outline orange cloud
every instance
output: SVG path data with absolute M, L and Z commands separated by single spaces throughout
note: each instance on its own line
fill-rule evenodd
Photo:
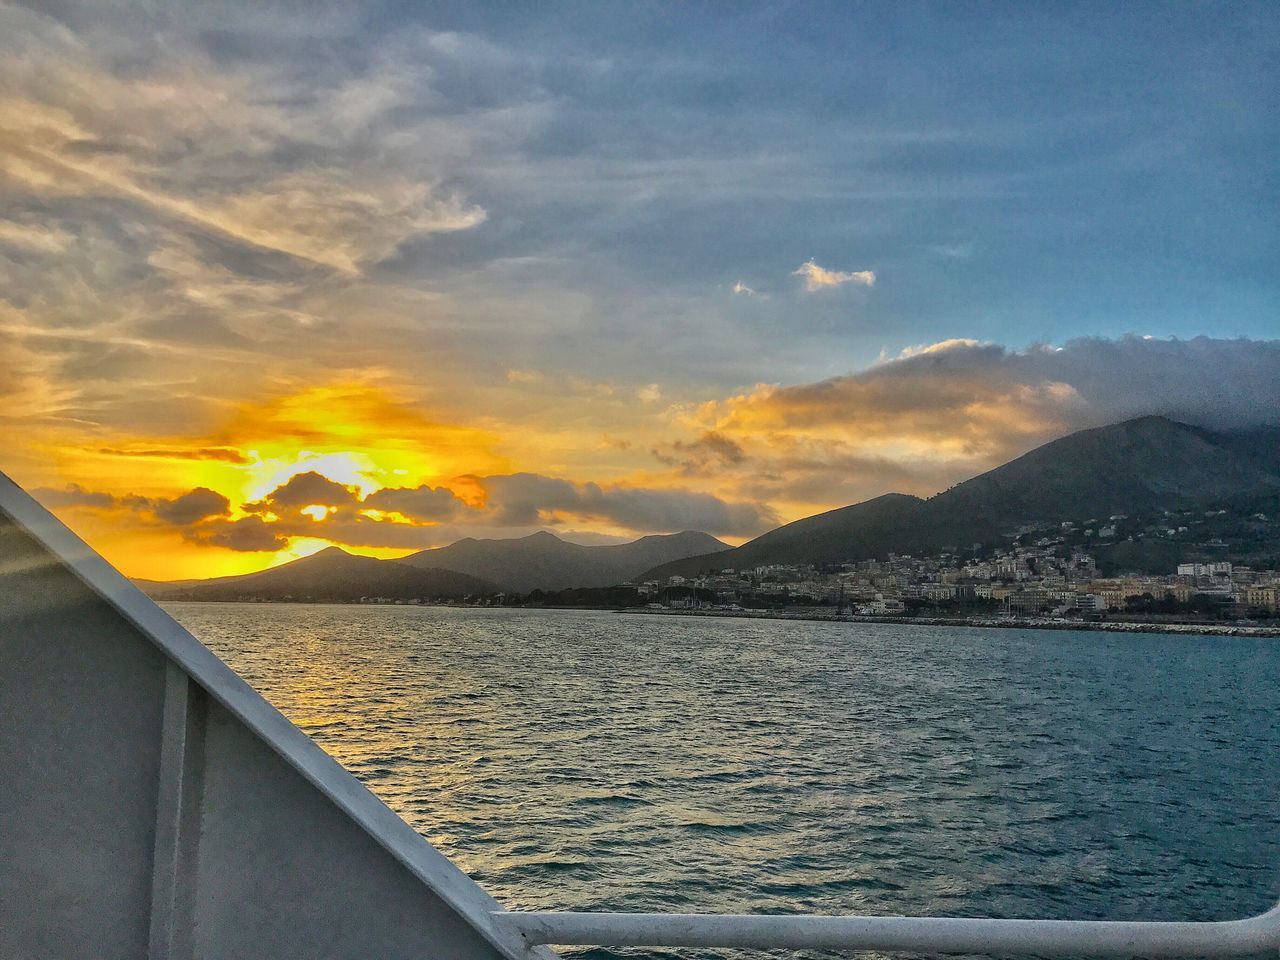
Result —
M 48 503 L 127 573 L 161 579 L 246 572 L 331 542 L 389 556 L 471 535 L 517 536 L 547 525 L 611 535 L 698 529 L 730 537 L 750 536 L 766 526 L 894 490 L 929 495 L 1071 430 L 1150 412 L 1240 418 L 1270 416 L 1277 385 L 1278 345 L 1248 341 L 1155 341 L 1128 338 L 1016 350 L 960 338 L 916 348 L 857 373 L 791 386 L 765 385 L 698 406 L 664 405 L 660 412 L 623 389 L 570 396 L 559 406 L 535 406 L 526 392 L 548 386 L 520 382 L 503 386 L 529 408 L 522 417 L 468 424 L 432 416 L 382 370 L 366 370 L 337 382 L 283 386 L 267 396 L 227 405 L 219 422 L 186 435 L 109 432 L 99 424 L 26 420 L 25 434 L 0 420 L 0 438 L 16 436 L 26 463 L 46 462 L 29 485 L 47 487 Z
M 1062 431 L 1076 416 L 1082 401 L 1071 384 L 1047 379 L 1027 380 L 974 362 L 975 355 L 984 356 L 1004 348 L 958 339 L 906 350 L 900 359 L 878 365 L 862 373 L 794 386 L 760 385 L 745 394 L 707 403 L 685 415 L 689 426 L 718 431 L 730 436 L 785 437 L 844 443 L 863 452 L 939 459 L 1004 454 L 1011 449 Z
M 810 292 L 833 288 L 849 283 L 869 287 L 875 284 L 876 274 L 871 270 L 846 272 L 829 270 L 816 264 L 813 260 L 809 260 L 793 271 L 793 275 L 803 278 L 805 289 Z
M 83 486 L 46 490 L 46 501 L 132 574 L 157 579 L 241 572 L 262 567 L 262 557 L 243 550 L 280 550 L 284 560 L 291 535 L 246 508 L 278 488 L 298 493 L 289 499 L 289 509 L 315 526 L 333 521 L 329 510 L 301 513 L 310 508 L 331 506 L 335 499 L 303 487 L 307 484 L 345 492 L 338 500 L 346 505 L 378 489 L 410 487 L 472 472 L 506 472 L 511 465 L 495 451 L 497 438 L 488 431 L 435 421 L 407 400 L 379 386 L 354 381 L 288 391 L 234 406 L 210 432 L 198 436 L 138 437 L 118 436 L 86 445 L 83 435 L 66 429 L 48 437 L 43 452 L 57 465 L 57 472 Z M 206 508 L 217 519 L 202 524 L 195 514 Z M 255 516 L 258 526 L 241 522 L 232 534 L 228 525 Z M 147 552 L 121 546 L 146 541 Z
M 1076 430 L 1154 413 L 1221 427 L 1256 425 L 1274 417 L 1280 380 L 1280 343 L 1242 340 L 1163 340 L 1132 336 L 1112 340 L 1083 338 L 1058 346 L 1036 345 L 1021 351 L 961 337 L 907 349 L 862 371 L 802 385 L 761 385 L 737 395 L 681 410 L 677 421 L 690 435 L 652 448 L 657 461 L 673 469 L 669 477 L 693 474 L 715 477 L 721 495 L 768 502 L 789 518 L 895 491 L 925 496 L 1005 462 L 1042 443 Z
M 488 431 L 431 420 L 407 401 L 393 396 L 386 390 L 360 382 L 312 387 L 240 406 L 211 438 L 216 445 L 235 449 L 252 457 L 243 494 L 245 499 L 258 499 L 298 474 L 314 471 L 338 483 L 353 485 L 365 494 L 379 488 L 443 479 L 469 472 L 508 469 L 508 461 L 494 452 L 499 439 Z
M 97 451 L 107 456 L 183 460 L 211 460 L 237 464 L 247 464 L 253 462 L 238 450 L 218 447 L 174 448 L 132 448 L 128 449 L 104 447 Z

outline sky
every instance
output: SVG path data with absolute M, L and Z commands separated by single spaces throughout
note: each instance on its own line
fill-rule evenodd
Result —
M 1271 3 L 461 4 L 0 3 L 0 466 L 130 576 L 176 579 L 250 572 L 332 546 L 389 558 L 466 537 L 510 537 L 545 529 L 586 544 L 699 528 L 735 544 L 789 520 L 893 491 L 927 496 L 1073 430 L 1153 413 L 1229 430 L 1280 417 L 1280 110 L 1280 6 Z

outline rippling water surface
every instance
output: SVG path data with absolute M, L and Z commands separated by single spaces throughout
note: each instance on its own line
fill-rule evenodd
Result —
M 512 909 L 871 912 L 1218 920 L 1260 911 L 1280 896 L 1280 641 L 1267 640 L 657 617 L 590 612 L 286 605 L 170 604 L 171 612 L 452 859 Z

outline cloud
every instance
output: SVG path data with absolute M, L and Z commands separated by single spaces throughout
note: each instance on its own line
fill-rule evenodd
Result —
M 750 393 L 707 406 L 703 419 L 727 426 L 791 429 L 832 428 L 858 432 L 870 438 L 923 438 L 960 444 L 1058 432 L 1149 414 L 1165 415 L 1217 427 L 1254 424 L 1273 419 L 1280 404 L 1280 341 L 1218 340 L 1154 340 L 1131 336 L 1115 340 L 1081 338 L 1059 347 L 1038 346 L 1022 351 L 962 338 L 904 351 L 899 359 L 879 363 L 863 372 L 795 386 L 760 386 Z
M 981 346 L 980 341 L 970 338 L 951 338 L 929 344 L 924 344 L 904 347 L 900 352 L 897 359 L 903 359 L 931 354 L 938 354 L 959 349 L 977 348 Z
M 93 435 L 67 437 L 80 450 L 104 447 L 104 436 L 129 437 L 143 450 L 182 434 L 196 447 L 222 440 L 203 432 L 238 404 L 291 384 L 375 377 L 404 387 L 452 422 L 491 422 L 521 436 L 556 434 L 569 422 L 580 435 L 624 432 L 673 398 L 692 377 L 669 376 L 674 365 L 732 383 L 748 382 L 759 362 L 758 336 L 671 291 L 664 280 L 637 290 L 635 265 L 592 239 L 636 217 L 638 197 L 670 207 L 766 196 L 820 180 L 795 177 L 791 150 L 726 156 L 722 148 L 601 154 L 574 124 L 603 118 L 580 95 L 602 81 L 631 86 L 596 56 L 546 58 L 522 43 L 442 32 L 411 16 L 388 34 L 348 13 L 267 11 L 235 2 L 215 24 L 202 9 L 127 11 L 112 4 L 93 17 L 73 3 L 48 14 L 0 5 L 0 182 L 12 245 L 1 248 L 0 391 L 7 417 L 25 416 L 22 444 L 29 447 L 38 428 L 54 420 Z M 591 457 L 574 454 L 570 463 L 554 458 L 454 464 L 414 477 L 437 483 L 456 472 L 496 473 L 524 467 L 599 477 Z M 560 389 L 592 396 L 590 404 L 567 403 Z M 635 437 L 636 461 L 654 441 Z M 637 391 L 654 410 L 631 410 Z M 789 370 L 774 353 L 771 376 Z M 612 477 L 626 471 L 615 463 L 601 466 Z M 546 369 L 540 385 L 522 375 Z M 554 370 L 578 372 L 576 385 Z
M 1039 345 L 1020 351 L 967 339 L 953 339 L 904 353 L 903 359 L 877 367 L 850 381 L 879 387 L 927 379 L 948 389 L 964 391 L 980 405 L 983 392 L 1004 394 L 1038 408 L 1070 430 L 1151 414 L 1164 415 L 1218 429 L 1231 429 L 1275 420 L 1280 404 L 1280 340 L 1160 339 L 1130 335 L 1116 339 L 1078 338 L 1059 346 Z M 841 379 L 827 382 L 838 388 Z
M 223 495 L 206 487 L 198 487 L 185 494 L 169 500 L 154 500 L 152 508 L 157 517 L 164 522 L 176 525 L 188 525 L 207 518 L 224 516 L 230 513 L 230 501 Z
M 795 504 L 790 513 L 850 502 L 894 490 L 925 496 L 1005 462 L 1042 443 L 1077 430 L 1150 414 L 1163 415 L 1217 429 L 1241 428 L 1278 420 L 1280 408 L 1280 341 L 1154 339 L 1132 336 L 1112 340 L 1088 338 L 1018 350 L 961 337 L 909 349 L 860 372 L 806 384 L 760 386 L 742 394 L 706 404 L 684 417 L 688 427 L 702 431 L 697 440 L 677 440 L 654 450 L 660 461 L 685 473 L 706 473 L 747 499 Z M 739 459 L 713 456 L 704 439 L 710 434 L 734 443 L 743 454 Z
M 660 534 L 695 528 L 729 538 L 755 535 L 786 519 L 896 490 L 925 496 L 1006 461 L 1037 445 L 1074 430 L 1147 414 L 1162 414 L 1216 428 L 1242 427 L 1273 420 L 1280 409 L 1280 341 L 1218 340 L 1161 340 L 1132 336 L 1116 340 L 1082 339 L 1019 350 L 962 337 L 909 348 L 864 370 L 811 383 L 768 385 L 672 414 L 691 434 L 646 447 L 667 472 L 635 475 L 627 482 L 601 483 L 530 471 L 460 474 L 441 482 L 360 492 L 360 463 L 339 455 L 328 468 L 323 457 L 258 499 L 235 507 L 218 492 L 201 486 L 174 497 L 117 496 L 76 486 L 38 492 L 49 506 L 98 512 L 111 519 L 132 513 L 145 524 L 170 526 L 191 542 L 248 552 L 276 550 L 295 537 L 319 537 L 354 546 L 421 549 L 473 535 L 517 536 L 545 527 Z M 355 414 L 372 404 L 378 426 L 423 424 L 397 407 L 375 402 L 362 391 L 299 397 L 271 413 L 258 410 L 250 415 L 258 424 L 269 418 L 290 436 L 312 443 L 329 437 L 316 431 L 331 400 L 342 396 Z M 239 449 L 233 446 L 187 447 L 176 443 L 116 448 L 137 456 Z M 324 475 L 336 468 L 345 483 Z
M 174 501 L 196 484 L 253 498 L 296 470 L 315 470 L 357 493 L 310 491 L 304 499 L 342 499 L 320 521 L 283 502 L 241 520 L 244 507 L 188 525 L 257 549 L 303 533 L 407 544 L 486 531 L 515 518 L 562 525 L 681 524 L 691 517 L 745 529 L 772 506 L 787 515 L 895 487 L 924 492 L 1126 404 L 1090 379 L 1092 362 L 1120 385 L 1142 380 L 1145 353 L 1117 366 L 1097 350 L 1074 369 L 976 342 L 946 341 L 948 318 L 982 316 L 987 337 L 1013 302 L 1054 299 L 1066 331 L 1096 324 L 1099 290 L 1115 315 L 1184 329 L 1190 302 L 1210 329 L 1267 330 L 1258 243 L 1224 244 L 1193 231 L 1139 271 L 1098 243 L 1063 257 L 1096 170 L 1130 163 L 1131 128 L 1093 139 L 1088 162 L 1062 165 L 1062 125 L 974 122 L 886 105 L 852 128 L 803 98 L 785 103 L 748 63 L 711 77 L 705 44 L 664 46 L 660 71 L 645 44 L 616 45 L 586 21 L 530 34 L 523 14 L 478 26 L 488 37 L 437 31 L 438 16 L 364 17 L 347 4 L 291 10 L 251 3 L 138 7 L 108 2 L 0 7 L 0 447 L 34 483 L 56 488 L 64 477 L 123 493 L 130 471 Z M 114 523 L 170 527 L 158 498 L 61 493 L 110 539 Z M 769 263 L 799 242 L 834 265 L 801 264 L 793 281 L 808 321 L 779 337 L 787 316 L 744 279 L 771 287 Z M 840 314 L 839 303 L 874 282 L 879 262 L 911 265 L 912 288 L 876 326 Z M 553 482 L 485 500 L 456 481 L 522 472 Z M 371 383 L 431 422 L 308 387 Z M 876 349 L 886 335 L 894 346 L 883 368 L 810 384 Z M 1232 366 L 1198 385 L 1206 410 L 1232 405 Z M 954 256 L 976 235 L 992 282 L 977 284 Z M 1125 224 L 1127 248 L 1142 249 L 1151 224 L 1100 213 L 1089 222 Z M 341 452 L 359 459 L 353 474 L 318 462 Z M 386 482 L 405 487 L 360 499 L 358 492 Z M 1093 192 L 1124 207 L 1123 188 Z M 741 389 L 759 379 L 792 384 Z M 169 557 L 139 560 L 161 570 Z
M 73 239 L 69 233 L 54 226 L 35 223 L 23 223 L 0 219 L 0 247 L 7 246 L 42 254 L 57 254 L 65 252 Z
M 54 16 L 0 4 L 0 191 L 5 196 L 0 228 L 0 394 L 7 418 L 25 417 L 27 447 L 34 429 L 49 422 L 157 437 L 205 423 L 232 403 L 290 377 L 313 382 L 396 359 L 402 373 L 416 361 L 439 362 L 441 349 L 432 325 L 462 322 L 436 305 L 441 296 L 416 274 L 401 283 L 377 270 L 408 244 L 476 228 L 488 217 L 456 173 L 473 150 L 471 112 L 435 95 L 436 56 L 390 44 L 361 64 L 314 54 L 345 34 L 315 27 L 326 15 L 293 16 L 294 29 L 269 28 L 281 40 L 268 48 L 253 30 L 269 17 L 244 4 L 231 15 L 232 33 L 198 28 L 196 16 L 105 9 L 98 18 L 65 7 Z M 304 35 L 319 47 L 297 58 L 284 49 Z M 245 56 L 228 56 L 214 33 L 237 46 Z
M 39 490 L 41 501 L 54 508 L 77 507 L 137 513 L 151 522 L 175 526 L 187 542 L 245 552 L 276 551 L 296 537 L 319 537 L 351 546 L 422 549 L 483 532 L 488 536 L 521 536 L 549 526 L 562 527 L 567 523 L 602 524 L 640 534 L 677 532 L 688 528 L 731 537 L 756 534 L 777 523 L 778 516 L 764 504 L 728 500 L 700 491 L 578 483 L 562 478 L 530 473 L 457 477 L 454 484 L 477 495 L 471 503 L 446 486 L 378 489 L 361 498 L 359 490 L 310 471 L 294 476 L 258 500 L 239 505 L 245 516 L 234 517 L 229 499 L 207 488 L 196 488 L 175 498 L 116 496 L 71 485 L 62 490 Z M 597 534 L 614 542 L 627 539 L 615 533 Z
M 713 473 L 725 467 L 740 465 L 746 458 L 745 451 L 739 442 L 717 431 L 708 430 L 695 440 L 689 441 L 677 440 L 660 448 L 653 449 L 652 453 L 661 462 L 669 466 L 678 466 L 683 474 L 690 475 Z
M 102 509 L 114 507 L 119 503 L 118 498 L 108 493 L 88 490 L 78 484 L 72 483 L 62 489 L 44 488 L 36 488 L 31 491 L 33 497 L 51 511 L 69 507 L 89 507 Z
M 756 503 L 727 501 L 712 494 L 688 490 L 614 486 L 606 487 L 593 482 L 576 484 L 564 479 L 528 473 L 476 478 L 486 495 L 485 508 L 492 523 L 512 526 L 545 524 L 557 521 L 562 514 L 609 524 L 640 532 L 672 532 L 693 529 L 720 535 L 739 536 L 759 533 L 776 522 L 778 516 L 766 506 Z
M 435 134 L 401 120 L 398 142 L 390 118 L 411 93 L 429 100 L 427 65 L 374 63 L 368 74 L 306 87 L 300 64 L 285 61 L 237 67 L 208 55 L 195 37 L 174 23 L 165 48 L 134 45 L 127 70 L 112 62 L 111 52 L 89 43 L 50 18 L 7 6 L 0 11 L 6 97 L 0 99 L 0 181 L 16 194 L 75 209 L 81 219 L 94 208 L 110 207 L 130 219 L 147 218 L 216 236 L 261 252 L 278 253 L 353 276 L 393 254 L 408 239 L 472 229 L 487 220 L 486 210 L 442 184 L 446 170 L 425 162 L 406 163 L 402 154 Z M 63 252 L 71 239 L 56 227 L 0 221 L 0 242 L 46 252 Z
M 486 508 L 492 523 L 509 526 L 527 526 L 542 523 L 545 512 L 570 511 L 579 503 L 579 489 L 568 480 L 529 473 L 512 474 L 472 478 L 484 492 Z
M 618 487 L 604 489 L 592 483 L 583 486 L 581 504 L 573 511 L 584 517 L 608 521 L 631 530 L 665 532 L 696 530 L 724 536 L 752 536 L 763 532 L 779 522 L 777 513 L 765 505 L 746 502 L 730 502 L 712 494 L 685 490 L 650 489 Z
M 797 511 L 806 515 L 828 507 L 855 503 L 892 491 L 928 496 L 975 472 L 972 463 L 948 458 L 898 457 L 859 452 L 856 445 L 800 439 L 791 444 L 778 442 L 758 453 L 756 468 L 747 470 L 739 480 L 738 489 L 742 495 L 766 502 L 812 505 Z
M 395 179 L 362 182 L 342 173 L 299 171 L 266 183 L 253 191 L 230 195 L 213 208 L 193 208 L 189 215 L 240 240 L 330 266 L 349 274 L 359 273 L 364 263 L 381 261 L 411 237 L 466 230 L 485 222 L 487 214 L 481 207 L 467 203 L 456 196 L 436 196 L 431 185 Z
M 258 517 L 246 517 L 231 521 L 219 521 L 203 525 L 185 533 L 186 539 L 195 544 L 219 547 L 241 552 L 272 552 L 288 547 L 288 535 L 279 529 L 277 524 L 268 523 Z
M 809 293 L 836 287 L 849 283 L 869 287 L 873 286 L 876 280 L 875 272 L 868 270 L 863 271 L 845 272 L 828 270 L 818 265 L 811 259 L 800 266 L 791 274 L 803 278 L 805 288 Z
M 362 502 L 363 507 L 383 511 L 397 513 L 411 520 L 437 522 L 450 519 L 458 515 L 467 506 L 453 491 L 443 486 L 435 487 L 422 485 L 415 488 L 383 488 L 368 495 Z
M 536 384 L 543 381 L 546 377 L 539 371 L 514 368 L 506 370 L 506 378 L 507 382 L 517 384 Z
M 231 448 L 215 447 L 181 448 L 148 448 L 130 449 L 103 447 L 97 451 L 108 456 L 203 461 L 214 461 L 240 465 L 250 464 L 252 460 L 239 451 Z
M 333 506 L 348 506 L 357 503 L 359 493 L 353 488 L 336 482 L 314 471 L 308 471 L 294 476 L 258 501 L 244 505 L 245 510 L 255 513 L 283 510 L 295 511 L 301 508 L 314 505 Z
M 105 492 L 89 490 L 74 482 L 62 489 L 36 488 L 32 494 L 46 507 L 53 510 L 79 507 L 102 511 L 130 511 L 147 515 L 160 522 L 176 526 L 185 526 L 207 518 L 224 516 L 230 513 L 230 502 L 227 497 L 206 487 L 198 487 L 172 498 L 130 495 L 118 496 Z

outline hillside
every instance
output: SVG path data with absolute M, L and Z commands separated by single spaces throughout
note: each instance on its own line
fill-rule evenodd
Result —
M 507 591 L 527 593 L 535 589 L 554 590 L 611 586 L 631 579 L 657 565 L 692 556 L 704 556 L 729 549 L 725 544 L 708 534 L 696 532 L 648 536 L 621 545 L 585 546 L 564 541 L 548 532 L 540 532 L 523 538 L 500 540 L 466 538 L 446 547 L 428 550 L 403 558 L 398 562 L 409 566 L 443 568 L 491 581 Z
M 352 602 L 368 596 L 403 600 L 453 598 L 497 592 L 497 587 L 491 582 L 449 570 L 418 567 L 349 554 L 332 546 L 315 554 L 277 567 L 247 575 L 177 583 L 140 582 L 139 586 L 154 598 L 176 600 L 312 600 L 326 602 Z
M 152 595 L 164 599 L 309 599 L 347 601 L 376 596 L 397 599 L 436 599 L 480 594 L 602 588 L 628 581 L 694 575 L 708 570 L 745 569 L 774 563 L 813 564 L 884 557 L 889 553 L 920 555 L 1005 540 L 1017 529 L 1040 524 L 1233 505 L 1266 513 L 1280 494 L 1280 426 L 1239 433 L 1219 433 L 1159 417 L 1146 417 L 1066 436 L 926 500 L 892 493 L 787 524 L 734 549 L 705 533 L 648 536 L 626 544 L 590 547 L 567 542 L 547 532 L 511 540 L 466 539 L 391 562 L 355 556 L 336 548 L 260 573 L 214 580 L 139 584 Z M 1114 543 L 1099 561 L 1114 566 L 1167 565 L 1168 557 L 1143 555 L 1144 547 Z M 1254 545 L 1260 556 L 1276 546 L 1269 541 Z
M 1264 496 L 1280 491 L 1280 427 L 1269 427 L 1242 433 L 1218 433 L 1159 417 L 1145 417 L 1069 435 L 926 500 L 894 494 L 796 521 L 729 551 L 660 565 L 643 573 L 642 579 L 662 579 L 675 575 L 690 576 L 711 569 L 744 569 L 771 563 L 821 563 L 884 557 L 890 552 L 919 555 L 998 539 L 1025 525 L 1185 508 Z
M 1146 417 L 1099 428 L 1082 431 L 1046 444 L 998 468 L 960 484 L 930 500 L 931 511 L 938 519 L 971 516 L 980 524 L 1011 525 L 1063 518 L 1085 518 L 1150 509 L 1173 509 L 1225 500 L 1257 491 L 1280 488 L 1280 429 L 1270 428 L 1238 434 L 1217 433 L 1160 417 Z

